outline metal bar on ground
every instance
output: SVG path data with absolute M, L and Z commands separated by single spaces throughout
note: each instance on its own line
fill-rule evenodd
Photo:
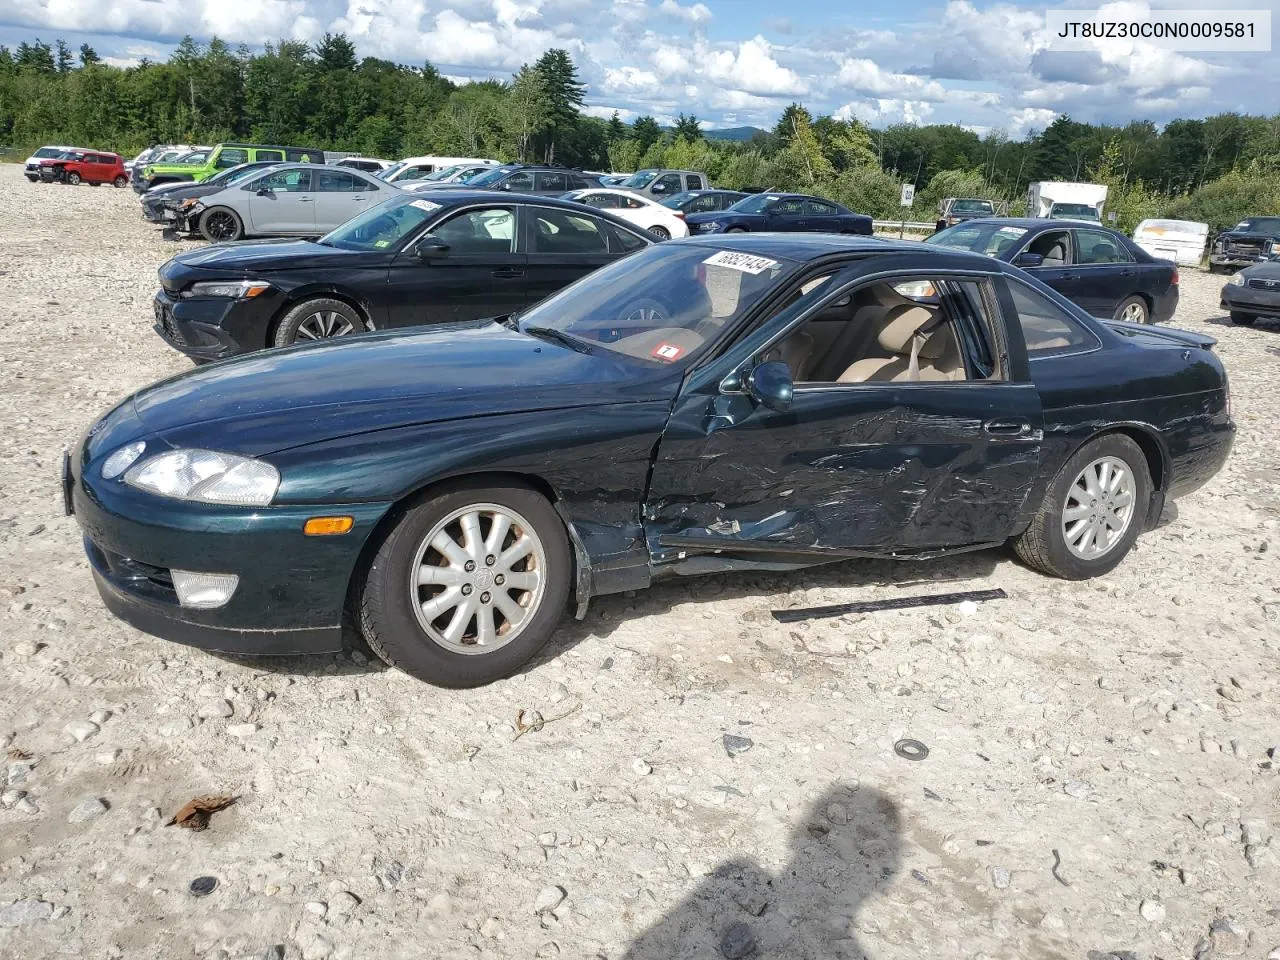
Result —
M 969 601 L 976 602 L 1008 598 L 1004 589 L 997 589 L 969 591 L 941 594 L 892 598 L 880 600 L 856 602 L 815 607 L 774 610 L 770 612 L 777 622 L 788 623 L 812 619 L 836 617 L 852 613 L 862 613 L 937 605 L 949 605 Z

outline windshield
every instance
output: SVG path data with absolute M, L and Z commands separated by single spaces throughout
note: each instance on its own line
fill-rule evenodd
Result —
M 590 274 L 521 314 L 520 329 L 529 333 L 543 327 L 587 346 L 655 364 L 683 365 L 751 309 L 797 268 L 796 262 L 696 245 L 658 245 L 650 246 Z
M 516 168 L 510 167 L 501 167 L 492 169 L 473 178 L 467 181 L 469 185 L 478 186 L 487 186 L 497 183 L 514 170 Z
M 988 223 L 965 223 L 942 230 L 925 239 L 925 243 L 997 257 L 1014 246 L 1023 235 L 1027 233 L 1026 228 Z
M 780 199 L 780 195 L 766 194 L 756 194 L 742 199 L 732 205 L 729 209 L 733 211 L 747 213 L 759 213 L 772 203 Z
M 659 171 L 655 170 L 640 170 L 621 182 L 620 186 L 627 188 L 644 188 L 657 176 Z
M 679 209 L 684 202 L 697 195 L 691 191 L 685 191 L 673 195 L 660 201 L 660 204 L 666 207 L 674 209 Z
M 1092 206 L 1085 204 L 1058 203 L 1053 205 L 1051 213 L 1051 218 L 1072 218 L 1100 220 L 1097 209 Z
M 400 161 L 393 164 L 389 167 L 373 175 L 379 179 L 388 180 L 395 174 L 406 166 L 407 161 Z
M 967 200 L 958 200 L 954 201 L 951 207 L 951 212 L 962 213 L 976 213 L 987 214 L 993 212 L 993 205 L 988 201 L 982 200 L 971 199 Z
M 1273 236 L 1280 236 L 1280 218 L 1247 218 L 1239 223 L 1234 229 L 1237 230 L 1265 234 Z
M 450 177 L 457 172 L 463 169 L 462 165 L 455 165 L 446 167 L 429 174 L 421 179 L 425 181 L 435 181 L 444 180 Z
M 441 209 L 441 205 L 421 199 L 405 202 L 398 198 L 392 198 L 344 223 L 319 240 L 319 244 L 348 250 L 370 252 L 397 249 L 402 242 Z

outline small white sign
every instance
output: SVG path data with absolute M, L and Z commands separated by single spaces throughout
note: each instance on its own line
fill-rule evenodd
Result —
M 746 273 L 756 275 L 778 265 L 777 261 L 764 257 L 729 251 L 721 251 L 703 260 L 704 264 L 720 266 Z
M 441 205 L 427 200 L 420 199 L 411 201 L 409 205 L 429 213 L 433 212 L 441 208 Z
M 902 184 L 901 193 L 900 205 L 904 207 L 909 207 L 913 205 L 914 199 L 915 188 L 914 184 Z

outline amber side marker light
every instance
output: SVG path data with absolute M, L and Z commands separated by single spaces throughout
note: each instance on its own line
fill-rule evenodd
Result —
M 353 526 L 353 518 L 349 516 L 329 516 L 325 517 L 314 517 L 307 520 L 304 525 L 304 534 L 310 536 L 319 536 L 340 535 L 349 532 Z

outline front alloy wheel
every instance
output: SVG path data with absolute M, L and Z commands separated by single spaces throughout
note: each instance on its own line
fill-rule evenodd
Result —
M 216 208 L 207 212 L 201 217 L 199 225 L 200 232 L 208 241 L 216 243 L 238 240 L 242 234 L 242 226 L 239 218 L 232 210 Z
M 448 484 L 407 510 L 383 542 L 370 565 L 360 596 L 360 624 L 367 643 L 381 659 L 428 683 L 455 688 L 476 687 L 513 674 L 541 649 L 557 626 L 567 604 L 573 564 L 563 523 L 549 502 L 532 489 L 495 479 L 488 485 Z
M 320 298 L 306 301 L 295 307 L 282 318 L 274 334 L 273 342 L 275 346 L 280 347 L 342 337 L 364 331 L 366 327 L 359 314 L 347 303 L 329 298 Z

